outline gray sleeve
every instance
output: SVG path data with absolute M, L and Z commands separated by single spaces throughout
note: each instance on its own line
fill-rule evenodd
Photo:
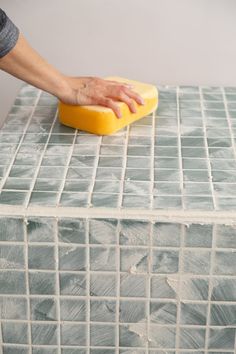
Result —
M 0 58 L 1 58 L 11 51 L 15 45 L 18 39 L 19 35 L 19 30 L 15 25 L 8 17 L 4 11 L 0 8 Z

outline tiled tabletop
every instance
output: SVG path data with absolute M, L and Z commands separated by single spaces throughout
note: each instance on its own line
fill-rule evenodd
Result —
M 20 205 L 25 207 L 34 206 L 94 208 L 162 210 L 236 211 L 236 88 L 186 87 L 159 87 L 160 99 L 158 111 L 134 123 L 130 126 L 111 136 L 97 136 L 63 126 L 57 120 L 57 102 L 55 98 L 29 85 L 25 85 L 20 92 L 0 132 L 0 204 Z
M 236 152 L 235 148 L 236 130 L 236 88 L 184 87 L 159 87 L 160 99 L 158 111 L 142 119 L 112 136 L 95 136 L 60 125 L 57 118 L 57 102 L 55 98 L 26 84 L 20 92 L 0 132 L 0 354 L 236 354 Z

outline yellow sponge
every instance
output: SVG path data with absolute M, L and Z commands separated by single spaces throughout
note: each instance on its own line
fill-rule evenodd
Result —
M 82 106 L 70 105 L 59 102 L 59 119 L 62 124 L 81 130 L 100 135 L 108 135 L 113 133 L 133 122 L 147 115 L 155 110 L 158 104 L 158 92 L 155 86 L 119 77 L 108 77 L 104 79 L 115 81 L 128 83 L 134 86 L 132 90 L 140 95 L 144 99 L 145 103 L 144 105 L 140 105 L 135 102 L 137 113 L 132 113 L 126 103 L 117 101 L 120 106 L 122 117 L 119 119 L 111 108 L 98 105 L 86 105 Z

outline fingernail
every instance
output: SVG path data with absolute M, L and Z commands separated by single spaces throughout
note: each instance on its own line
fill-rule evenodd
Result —
M 141 97 L 140 101 L 143 106 L 145 103 L 144 99 L 142 98 Z

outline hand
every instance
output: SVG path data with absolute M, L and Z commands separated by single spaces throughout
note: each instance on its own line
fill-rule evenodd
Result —
M 112 109 L 119 119 L 121 116 L 121 111 L 119 105 L 115 101 L 122 101 L 126 103 L 132 113 L 136 113 L 135 101 L 139 104 L 144 104 L 143 98 L 138 94 L 131 90 L 133 86 L 126 83 L 107 80 L 97 77 L 67 77 L 67 82 L 69 88 L 65 94 L 64 92 L 60 98 L 62 102 L 73 105 L 99 105 L 108 107 Z

